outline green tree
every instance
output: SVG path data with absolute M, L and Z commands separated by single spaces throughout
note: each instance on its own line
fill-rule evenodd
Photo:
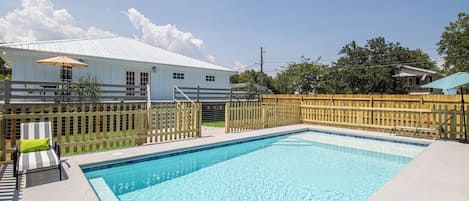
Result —
M 322 93 L 331 94 L 341 94 L 348 93 L 350 92 L 345 91 L 347 85 L 342 77 L 342 69 L 338 68 L 335 66 L 330 66 L 332 67 L 328 68 L 323 78 L 323 83 L 321 86 L 321 91 Z
M 445 31 L 441 34 L 441 40 L 436 44 L 439 46 L 438 50 L 440 55 L 444 55 L 445 62 L 444 67 L 447 71 L 451 73 L 469 71 L 469 15 L 463 12 L 458 14 L 458 19 L 454 22 L 450 22 L 448 26 L 445 27 Z
M 404 82 L 397 78 L 393 78 L 397 70 L 396 66 L 403 64 L 421 68 L 436 70 L 436 65 L 427 54 L 419 49 L 414 50 L 404 47 L 399 43 L 391 42 L 386 41 L 382 36 L 368 40 L 364 46 L 360 46 L 354 41 L 344 46 L 339 52 L 340 58 L 333 64 L 334 72 L 337 79 L 329 78 L 334 81 L 343 80 L 335 85 L 334 93 L 361 93 L 365 94 L 372 93 L 404 93 Z
M 246 70 L 238 74 L 232 75 L 230 78 L 231 83 L 246 83 L 252 85 L 252 86 L 257 85 L 261 86 L 261 77 L 262 75 L 264 80 L 263 83 L 263 87 L 268 88 L 266 89 L 271 89 L 273 88 L 272 83 L 272 77 L 264 73 L 260 74 L 262 73 L 256 71 L 252 69 L 248 70 Z
M 231 76 L 230 77 L 230 83 L 234 84 L 235 83 L 240 83 L 239 79 L 240 75 L 239 74 L 235 74 Z
M 85 76 L 80 77 L 80 78 L 77 83 L 74 83 L 70 86 L 73 92 L 77 95 L 79 103 L 80 102 L 86 100 L 84 99 L 88 99 L 92 102 L 98 102 L 101 94 L 101 91 L 100 84 L 95 76 L 90 75 L 92 74 L 88 74 Z
M 313 93 L 325 93 L 324 78 L 329 68 L 325 65 L 318 63 L 319 59 L 314 61 L 309 58 L 302 57 L 300 62 L 293 62 L 289 63 L 285 70 L 284 70 L 277 75 L 274 80 L 274 93 L 292 93 L 296 92 L 304 94 Z
M 11 79 L 11 68 L 8 67 L 6 63 L 3 59 L 4 58 L 0 57 L 0 79 L 4 79 L 6 77 L 10 77 Z

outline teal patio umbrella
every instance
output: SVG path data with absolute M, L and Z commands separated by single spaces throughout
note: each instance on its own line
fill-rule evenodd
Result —
M 462 86 L 469 84 L 469 73 L 467 72 L 459 72 L 443 78 L 421 86 L 423 88 L 436 88 L 445 90 L 460 87 L 461 93 L 461 104 L 463 115 L 464 136 L 464 140 L 466 143 L 467 139 L 466 122 L 464 104 L 464 97 L 463 90 Z

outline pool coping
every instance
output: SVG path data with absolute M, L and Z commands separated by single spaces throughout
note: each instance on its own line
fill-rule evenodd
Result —
M 87 166 L 95 164 L 105 164 L 102 162 L 114 162 L 117 160 L 126 160 L 136 157 L 162 155 L 199 148 L 236 142 L 271 136 L 280 135 L 296 131 L 307 130 L 312 130 L 330 132 L 336 132 L 344 134 L 376 138 L 389 140 L 406 141 L 430 145 L 427 149 L 431 147 L 434 143 L 438 141 L 400 136 L 394 136 L 386 133 L 338 128 L 300 124 L 299 124 L 294 125 L 271 128 L 231 134 L 225 134 L 211 137 L 207 137 L 181 141 L 146 145 L 142 146 L 94 153 L 65 157 L 66 165 L 64 165 L 64 170 L 68 176 L 68 179 L 64 181 L 51 183 L 43 185 L 31 187 L 25 189 L 22 196 L 24 200 L 37 200 L 38 197 L 32 195 L 37 195 L 46 194 L 47 199 L 51 201 L 51 197 L 46 192 L 53 192 L 58 199 L 66 197 L 70 200 L 99 200 L 89 184 L 80 167 L 81 166 Z M 72 190 L 53 190 L 57 189 L 74 189 Z
M 376 140 L 382 140 L 392 142 L 428 146 L 435 140 L 414 138 L 402 136 L 398 136 L 385 133 L 367 131 L 335 128 L 319 126 L 305 125 L 295 125 L 294 127 L 288 126 L 273 128 L 237 133 L 227 134 L 230 135 L 242 134 L 244 136 L 235 136 L 231 138 L 219 141 L 207 143 L 205 142 L 195 144 L 191 146 L 181 146 L 183 147 L 176 146 L 171 149 L 145 153 L 140 153 L 136 155 L 117 154 L 110 156 L 113 158 L 98 158 L 97 160 L 89 159 L 87 155 L 108 154 L 109 152 L 118 153 L 122 150 L 135 149 L 147 146 L 153 146 L 167 143 L 152 144 L 129 148 L 125 149 L 106 151 L 98 153 L 93 153 L 71 156 L 79 159 L 78 164 L 82 168 L 90 168 L 94 166 L 100 166 L 113 163 L 138 159 L 142 159 L 150 157 L 154 157 L 163 155 L 167 155 L 201 149 L 238 143 L 265 138 L 295 133 L 305 131 L 317 131 L 332 134 L 336 134 L 355 137 L 360 137 Z M 189 141 L 204 139 L 203 137 L 198 139 L 187 140 Z M 167 142 L 170 143 L 178 143 L 176 142 Z M 79 160 L 83 158 L 87 160 Z

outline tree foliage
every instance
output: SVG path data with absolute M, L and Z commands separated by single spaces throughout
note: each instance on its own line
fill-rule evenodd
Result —
M 303 56 L 299 62 L 292 62 L 273 78 L 264 74 L 265 79 L 264 86 L 276 93 L 288 94 L 297 93 L 307 94 L 312 93 L 352 93 L 361 94 L 378 93 L 382 94 L 387 93 L 406 93 L 407 86 L 406 80 L 393 77 L 397 72 L 399 65 L 405 65 L 432 70 L 436 70 L 436 65 L 427 54 L 419 49 L 411 49 L 404 47 L 399 43 L 386 41 L 384 37 L 377 37 L 369 40 L 363 45 L 359 45 L 354 41 L 347 44 L 339 51 L 340 58 L 330 65 L 321 64 L 319 59 L 313 60 Z M 251 83 L 260 84 L 260 73 L 253 70 L 248 70 L 231 77 L 231 83 Z
M 92 102 L 98 102 L 101 92 L 100 84 L 95 76 L 90 75 L 92 74 L 88 74 L 85 76 L 80 77 L 80 78 L 77 83 L 74 83 L 70 86 L 72 91 L 77 95 L 79 103 L 80 102 L 86 100 L 84 99 L 88 99 Z
M 273 89 L 272 81 L 272 77 L 264 73 L 260 74 L 262 73 L 256 71 L 252 69 L 250 69 L 234 75 L 230 77 L 230 82 L 233 83 L 246 83 L 251 86 L 253 86 L 257 85 L 262 86 L 268 89 Z M 263 76 L 263 84 L 261 84 L 261 76 Z
M 444 68 L 451 73 L 469 71 L 469 15 L 463 12 L 458 14 L 458 19 L 454 22 L 450 22 L 448 26 L 445 27 L 445 31 L 441 34 L 441 40 L 436 44 L 439 46 L 438 50 L 440 55 L 444 55 L 445 61 Z
M 311 93 L 324 93 L 323 86 L 323 77 L 327 72 L 327 66 L 322 64 L 318 63 L 319 59 L 314 61 L 309 58 L 302 57 L 300 63 L 292 62 L 287 66 L 285 70 L 279 73 L 274 80 L 274 92 L 279 93 L 294 93 L 294 92 L 306 94 Z
M 0 78 L 2 79 L 6 77 L 11 77 L 11 68 L 8 67 L 6 63 L 3 59 L 4 58 L 0 57 Z
M 405 93 L 407 88 L 405 80 L 393 77 L 397 72 L 399 65 L 407 65 L 420 68 L 436 70 L 436 65 L 427 54 L 419 49 L 413 50 L 403 46 L 399 43 L 386 41 L 383 37 L 377 37 L 369 40 L 362 46 L 353 41 L 345 45 L 339 52 L 340 58 L 329 66 L 319 63 L 319 59 L 315 60 L 308 58 L 302 57 L 299 62 L 291 62 L 283 71 L 279 72 L 273 80 L 273 91 L 276 93 L 283 93 L 287 94 L 296 93 L 359 93 L 363 94 L 374 93 Z
M 399 43 L 386 41 L 382 36 L 368 40 L 364 46 L 360 46 L 354 41 L 344 46 L 339 52 L 340 58 L 333 65 L 334 73 L 336 77 L 330 77 L 330 79 L 336 82 L 334 92 L 337 93 L 360 93 L 364 94 L 373 93 L 400 93 L 404 92 L 405 84 L 402 80 L 393 77 L 397 72 L 398 65 L 407 65 L 420 68 L 435 70 L 436 66 L 427 54 L 418 49 L 414 50 L 404 47 Z

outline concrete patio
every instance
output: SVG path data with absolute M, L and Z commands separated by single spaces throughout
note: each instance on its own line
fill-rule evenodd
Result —
M 32 174 L 22 179 L 21 191 L 14 191 L 14 179 L 12 175 L 12 169 L 10 165 L 4 165 L 1 170 L 0 191 L 0 200 L 45 200 L 94 201 L 98 199 L 78 166 L 106 161 L 119 160 L 145 155 L 162 154 L 215 144 L 221 144 L 242 139 L 253 138 L 291 131 L 307 129 L 324 130 L 396 140 L 402 140 L 428 144 L 432 144 L 426 149 L 392 179 L 370 197 L 369 200 L 423 200 L 427 201 L 436 200 L 452 200 L 457 201 L 469 200 L 469 145 L 450 141 L 420 139 L 398 136 L 394 136 L 384 133 L 327 127 L 306 125 L 301 124 L 232 134 L 224 134 L 223 128 L 203 128 L 202 133 L 203 137 L 196 139 L 148 145 L 137 147 L 72 156 L 63 158 L 64 180 L 58 181 L 57 170 L 53 170 Z

